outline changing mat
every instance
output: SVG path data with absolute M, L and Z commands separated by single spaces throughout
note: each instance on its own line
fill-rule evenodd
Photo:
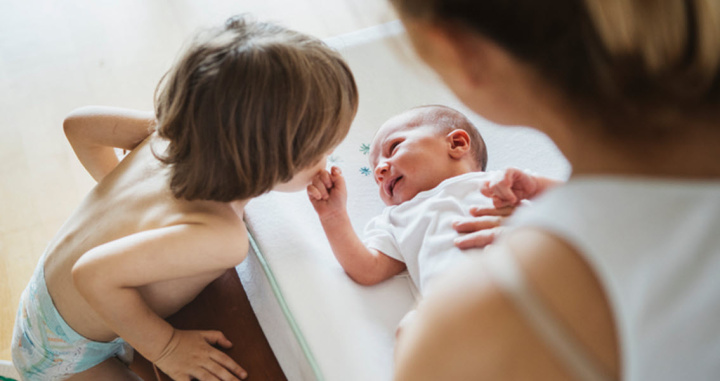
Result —
M 246 261 L 237 269 L 265 334 L 289 380 L 391 380 L 395 328 L 400 320 L 414 305 L 413 285 L 405 274 L 371 287 L 360 286 L 349 278 L 335 259 L 313 208 L 304 192 L 289 194 L 271 192 L 250 202 L 246 209 L 246 220 L 252 239 L 252 250 Z M 348 208 L 355 231 L 361 234 L 367 221 L 383 210 L 367 159 L 370 142 L 376 130 L 386 119 L 411 107 L 427 104 L 443 104 L 460 110 L 474 122 L 485 139 L 489 154 L 488 170 L 514 166 L 559 179 L 566 179 L 569 173 L 569 165 L 546 136 L 528 128 L 496 126 L 469 111 L 453 96 L 430 70 L 423 66 L 411 51 L 401 24 L 394 22 L 326 40 L 341 52 L 355 74 L 360 96 L 359 110 L 348 136 L 329 159 L 329 165 L 339 166 L 347 180 Z

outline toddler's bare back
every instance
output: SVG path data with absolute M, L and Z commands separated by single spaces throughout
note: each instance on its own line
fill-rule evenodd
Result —
M 80 334 L 94 341 L 108 341 L 118 337 L 100 318 L 75 288 L 71 274 L 73 266 L 85 253 L 96 247 L 136 233 L 182 224 L 221 224 L 234 219 L 233 223 L 242 223 L 238 214 L 228 204 L 209 201 L 190 201 L 175 199 L 169 188 L 169 171 L 153 154 L 151 146 L 161 152 L 164 143 L 153 133 L 133 151 L 91 191 L 62 227 L 48 246 L 44 267 L 47 286 L 56 307 L 68 324 Z M 154 312 L 163 317 L 170 315 L 192 300 L 206 285 L 223 273 L 225 269 L 179 279 L 173 279 L 149 284 L 138 288 L 144 300 Z M 247 241 L 245 229 L 238 229 L 237 235 Z M 241 261 L 246 253 L 241 253 Z

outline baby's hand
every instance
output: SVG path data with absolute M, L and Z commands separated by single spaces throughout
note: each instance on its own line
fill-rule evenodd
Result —
M 210 380 L 238 380 L 247 378 L 247 372 L 227 355 L 212 345 L 219 345 L 227 349 L 233 345 L 220 331 L 188 331 L 175 329 L 173 336 L 160 357 L 154 364 L 174 380 L 185 380 L 196 379 L 201 381 Z
M 538 194 L 541 190 L 540 184 L 536 177 L 516 168 L 507 168 L 503 176 L 490 181 L 483 186 L 481 190 L 482 194 L 493 199 L 494 207 L 499 208 L 510 206 L 517 206 L 522 200 L 531 198 Z
M 313 178 L 312 182 L 307 188 L 307 192 L 310 200 L 321 220 L 328 218 L 346 209 L 347 193 L 345 181 L 338 167 L 332 167 L 330 172 L 324 170 L 320 172 Z

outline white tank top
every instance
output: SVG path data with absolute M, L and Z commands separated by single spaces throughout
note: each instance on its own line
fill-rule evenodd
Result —
M 509 222 L 514 227 L 528 226 L 539 228 L 552 233 L 576 248 L 594 270 L 605 291 L 612 309 L 619 338 L 623 380 L 720 380 L 720 181 L 674 181 L 612 177 L 575 177 L 565 185 L 548 192 L 530 207 L 517 212 Z M 521 288 L 515 301 L 528 306 L 533 306 Z M 523 281 L 506 276 L 507 291 Z M 557 323 L 545 323 L 536 319 L 536 329 Z M 571 348 L 568 352 L 578 352 L 571 346 L 559 344 L 554 348 Z M 561 353 L 568 363 L 577 362 Z M 539 313 L 527 318 L 532 321 Z

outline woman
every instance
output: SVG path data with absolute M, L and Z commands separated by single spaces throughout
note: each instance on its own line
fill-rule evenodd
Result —
M 466 105 L 491 120 L 505 125 L 529 125 L 549 135 L 574 168 L 569 183 L 550 191 L 530 209 L 518 211 L 510 221 L 514 229 L 471 264 L 449 275 L 418 307 L 417 318 L 405 327 L 397 342 L 396 380 L 533 379 L 711 379 L 720 374 L 720 286 L 714 277 L 720 270 L 720 63 L 720 4 L 715 0 L 561 0 L 550 2 L 530 0 L 392 0 L 419 55 Z

